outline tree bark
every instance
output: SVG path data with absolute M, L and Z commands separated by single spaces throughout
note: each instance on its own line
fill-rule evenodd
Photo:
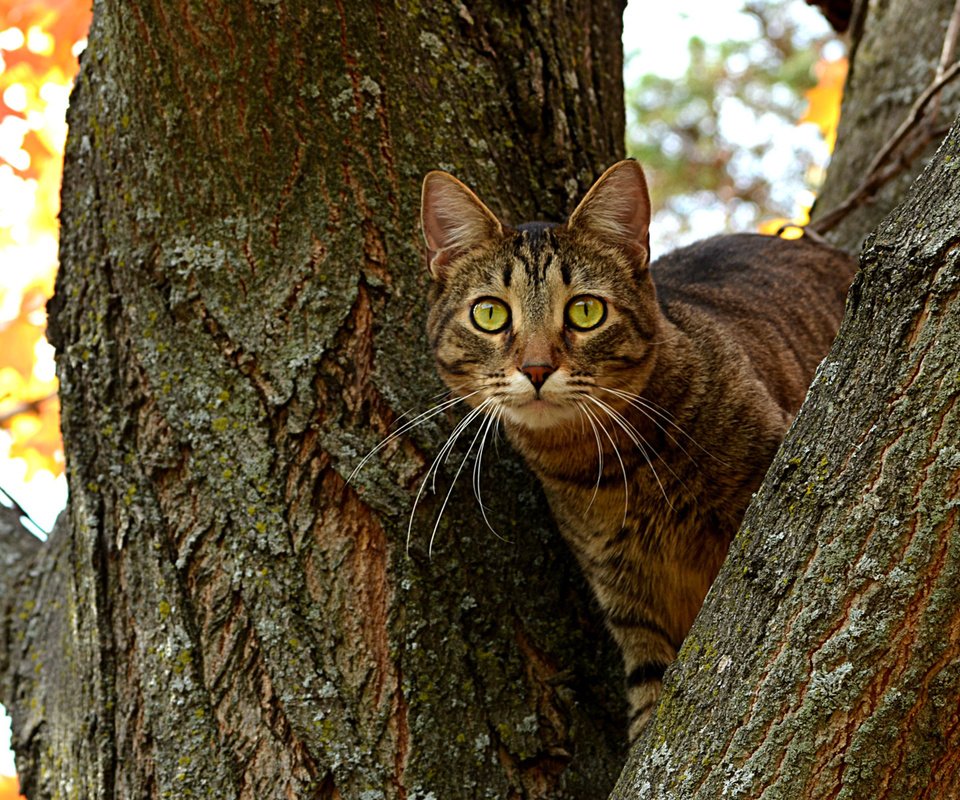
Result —
M 668 678 L 655 720 L 635 748 L 612 796 L 621 800 L 641 798 L 951 798 L 960 796 L 960 615 L 960 421 L 957 414 L 960 368 L 960 225 L 955 210 L 960 199 L 960 119 L 905 198 L 893 186 L 875 204 L 862 207 L 833 234 L 834 241 L 855 247 L 896 196 L 902 201 L 867 240 L 840 333 L 763 484 Z M 901 121 L 893 114 L 871 117 L 865 109 L 878 108 L 877 85 L 910 71 L 895 65 L 924 62 L 900 105 L 906 109 L 930 80 L 943 39 L 925 40 L 917 30 L 944 30 L 953 2 L 918 5 L 896 1 L 860 7 L 852 82 L 846 91 L 836 164 L 829 174 L 835 196 L 845 195 L 862 177 L 862 169 Z
M 466 478 L 455 488 L 430 557 L 426 545 L 460 454 L 417 510 L 407 548 L 407 523 L 418 484 L 450 429 L 450 419 L 422 426 L 373 461 L 350 486 L 344 478 L 409 409 L 427 409 L 440 387 L 422 336 L 426 275 L 417 226 L 420 176 L 432 167 L 454 170 L 509 220 L 562 218 L 603 167 L 623 156 L 621 0 L 551 4 L 411 2 L 397 4 L 255 0 L 233 3 L 99 1 L 72 104 L 63 196 L 61 264 L 50 324 L 58 355 L 70 494 L 67 516 L 38 554 L 5 579 L 1 699 L 12 711 L 21 784 L 31 800 L 59 797 L 362 798 L 596 798 L 612 786 L 621 762 L 624 725 L 618 661 L 534 483 L 507 452 L 483 471 L 483 502 L 503 541 L 486 530 Z
M 426 409 L 440 388 L 421 334 L 426 279 L 416 224 L 420 176 L 431 167 L 454 170 L 509 220 L 561 218 L 600 170 L 623 155 L 619 1 L 530 4 L 355 3 L 264 0 L 224 3 L 100 1 L 71 110 L 62 220 L 62 266 L 50 322 L 59 353 L 70 506 L 46 546 L 1 539 L 0 700 L 12 710 L 20 776 L 30 800 L 55 797 L 592 798 L 605 796 L 619 766 L 624 735 L 618 662 L 533 482 L 505 450 L 483 470 L 487 515 L 508 543 L 486 530 L 466 478 L 454 490 L 430 558 L 426 545 L 460 454 L 416 513 L 408 552 L 407 523 L 418 486 L 453 421 L 424 425 L 389 448 L 348 485 L 345 477 L 408 409 Z M 958 136 L 955 129 L 909 197 L 872 239 L 850 301 L 847 321 L 666 684 L 664 701 L 613 792 L 615 797 L 950 797 L 958 793 L 957 438 Z M 855 9 L 857 48 L 836 160 L 864 164 L 899 121 L 891 96 L 866 80 L 872 72 L 912 76 L 902 109 L 928 84 L 949 4 L 892 0 Z M 834 240 L 851 247 L 890 208 L 878 201 L 837 231 Z M 895 27 L 938 19 L 939 31 L 883 47 L 881 15 Z M 824 193 L 846 194 L 861 175 L 837 166 Z

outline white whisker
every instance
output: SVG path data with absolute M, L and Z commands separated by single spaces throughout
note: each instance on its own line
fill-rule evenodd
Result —
M 670 508 L 674 510 L 673 504 L 667 494 L 647 449 L 649 445 L 643 438 L 632 424 L 615 409 L 597 398 L 589 396 L 590 400 L 599 406 L 627 435 L 641 453 L 652 473 L 665 500 Z M 679 482 L 684 483 L 666 462 L 662 462 Z
M 412 525 L 416 510 L 425 487 L 430 481 L 431 471 L 434 475 L 434 487 L 431 491 L 435 491 L 435 477 L 441 461 L 449 449 L 453 447 L 459 436 L 470 422 L 478 416 L 491 400 L 487 399 L 479 406 L 471 410 L 455 427 L 431 464 L 419 486 L 409 518 L 408 525 L 406 546 L 408 551 L 412 534 Z
M 490 404 L 493 401 L 489 398 L 479 406 L 471 410 L 456 426 L 442 447 L 432 465 L 431 470 L 433 474 L 431 485 L 431 492 L 436 493 L 436 481 L 440 466 L 445 464 L 459 436 L 468 425 L 481 413 L 483 408 Z M 429 478 L 430 471 L 426 474 Z
M 618 396 L 643 413 L 679 448 L 680 448 L 695 465 L 696 461 L 692 456 L 670 433 L 667 429 L 650 415 L 653 414 L 662 419 L 706 455 L 720 463 L 730 467 L 728 463 L 705 448 L 673 420 L 672 416 L 661 407 L 647 398 L 621 389 L 614 389 L 597 385 L 598 388 Z
M 482 422 L 467 448 L 466 452 L 451 482 L 442 504 L 429 539 L 428 552 L 428 556 L 432 556 L 432 550 L 435 537 L 445 509 L 454 490 L 457 481 L 477 441 L 485 427 L 484 423 Z M 491 398 L 488 398 L 479 406 L 474 411 L 480 412 L 487 406 L 493 402 Z M 436 476 L 436 471 L 434 474 L 434 483 Z M 471 419 L 477 416 L 473 415 Z
M 508 541 L 496 531 L 490 522 L 486 514 L 486 510 L 482 500 L 480 483 L 481 477 L 482 459 L 487 437 L 491 429 L 499 420 L 499 416 L 502 412 L 502 408 L 497 405 L 488 417 L 480 442 L 477 457 L 474 464 L 473 477 L 473 483 L 474 493 L 481 511 L 483 519 L 489 530 L 498 538 L 504 541 Z
M 576 406 L 581 415 L 581 424 L 585 418 L 590 425 L 596 441 L 598 456 L 598 471 L 594 489 L 591 499 L 583 513 L 586 516 L 593 504 L 597 496 L 602 475 L 603 467 L 603 457 L 602 444 L 596 426 L 591 418 L 587 415 L 586 410 L 579 401 Z
M 397 430 L 390 434 L 365 455 L 347 479 L 347 484 L 351 483 L 369 460 L 389 444 L 406 432 L 463 401 L 479 393 L 479 389 L 464 396 L 444 401 L 434 406 L 403 425 Z
M 587 406 L 583 406 L 584 410 L 588 415 L 599 427 L 603 432 L 609 441 L 620 464 L 624 482 L 624 513 L 622 526 L 625 526 L 628 512 L 628 495 L 629 495 L 627 474 L 624 463 L 616 444 L 612 437 L 600 420 Z M 589 395 L 585 395 L 591 400 L 596 401 Z

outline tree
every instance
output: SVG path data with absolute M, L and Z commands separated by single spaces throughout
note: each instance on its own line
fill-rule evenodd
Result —
M 427 408 L 440 385 L 421 337 L 426 275 L 417 227 L 420 177 L 430 168 L 445 166 L 476 185 L 507 218 L 562 217 L 603 167 L 622 156 L 623 108 L 619 2 L 574 2 L 557 15 L 549 7 L 505 9 L 500 4 L 255 2 L 172 5 L 100 1 L 73 100 L 64 181 L 60 272 L 51 312 L 51 336 L 58 348 L 71 501 L 67 515 L 43 547 L 14 533 L 4 539 L 1 698 L 12 712 L 22 786 L 29 797 L 590 797 L 614 781 L 623 756 L 619 667 L 570 556 L 557 545 L 540 492 L 512 458 L 484 474 L 484 499 L 506 543 L 485 532 L 467 482 L 456 489 L 430 559 L 426 544 L 446 487 L 420 504 L 407 554 L 407 522 L 420 478 L 446 435 L 446 425 L 423 426 L 346 485 L 356 462 L 410 409 Z
M 457 171 L 508 219 L 561 218 L 599 171 L 622 154 L 618 2 L 516 8 L 423 2 L 406 7 L 270 2 L 177 7 L 102 0 L 74 99 L 64 187 L 62 265 L 51 321 L 59 353 L 71 502 L 68 515 L 45 546 L 29 541 L 4 517 L 0 667 L 0 699 L 13 710 L 18 761 L 28 796 L 412 798 L 604 796 L 620 766 L 619 670 L 573 565 L 551 530 L 539 492 L 506 455 L 484 481 L 488 515 L 510 545 L 487 533 L 469 488 L 455 488 L 431 559 L 426 544 L 445 491 L 421 503 L 407 557 L 407 522 L 416 488 L 444 437 L 439 426 L 416 429 L 347 486 L 354 465 L 408 408 L 425 408 L 438 387 L 420 332 L 425 279 L 415 224 L 419 176 L 434 166 Z M 875 240 L 873 266 L 855 286 L 851 309 L 873 309 L 848 326 L 830 363 L 861 365 L 854 373 L 823 372 L 784 452 L 775 465 L 675 670 L 655 724 L 639 744 L 616 792 L 633 798 L 677 764 L 680 742 L 707 719 L 717 719 L 706 739 L 722 748 L 735 719 L 715 686 L 767 687 L 736 654 L 770 646 L 762 627 L 725 630 L 732 615 L 751 624 L 801 606 L 780 602 L 802 582 L 803 556 L 828 512 L 854 514 L 855 479 L 821 488 L 843 469 L 840 433 L 867 434 L 850 461 L 879 478 L 875 499 L 910 520 L 909 486 L 887 471 L 915 456 L 945 496 L 957 496 L 952 451 L 927 463 L 928 446 L 885 445 L 857 413 L 836 429 L 825 428 L 831 397 L 848 412 L 868 379 L 896 381 L 897 360 L 867 357 L 878 336 L 896 352 L 904 329 L 893 312 L 914 310 L 915 348 L 949 341 L 954 233 L 946 152 L 941 150 L 913 206 L 941 209 L 942 225 L 917 251 L 916 269 L 900 269 L 905 305 L 884 304 L 885 265 L 912 230 L 907 212 Z M 745 797 L 764 776 L 735 760 L 748 751 L 740 742 L 703 785 L 727 790 Z M 796 688 L 808 681 L 814 701 L 861 684 L 843 664 L 824 663 L 816 683 L 791 656 Z M 890 415 L 923 439 L 922 389 L 949 400 L 947 381 L 915 382 Z M 952 643 L 955 627 L 916 624 L 906 639 L 891 628 L 869 641 L 879 670 L 882 644 Z M 763 558 L 777 541 L 760 515 L 789 512 L 806 521 L 777 565 Z M 907 0 L 887 4 L 938 31 L 917 43 L 942 42 L 945 2 L 905 11 Z M 792 727 L 796 742 L 834 742 L 808 707 Z M 817 597 L 843 607 L 847 583 L 816 581 Z M 841 737 L 823 752 L 831 766 L 856 756 Z M 941 667 L 921 687 L 933 701 L 953 673 Z M 810 614 L 793 623 L 798 636 L 815 636 L 822 621 Z M 945 590 L 920 595 L 914 616 L 950 597 Z M 952 523 L 950 505 L 922 541 L 935 542 Z M 858 41 L 874 31 L 873 10 L 861 3 Z M 786 781 L 819 751 L 799 747 Z M 939 441 L 957 443 L 946 404 Z M 928 704 L 902 716 L 938 724 Z M 918 281 L 939 263 L 940 284 Z M 928 663 L 952 663 L 947 644 Z M 937 507 L 930 482 L 920 508 Z M 932 565 L 952 566 L 949 546 Z M 847 106 L 857 100 L 858 61 Z M 947 351 L 936 369 L 954 366 Z M 842 730 L 839 706 L 829 720 Z

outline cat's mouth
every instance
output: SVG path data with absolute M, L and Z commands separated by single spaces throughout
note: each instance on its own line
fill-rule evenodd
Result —
M 517 403 L 503 406 L 503 416 L 513 423 L 530 428 L 544 428 L 553 427 L 576 418 L 578 413 L 575 407 L 567 403 L 560 402 L 554 399 L 541 396 L 537 396 Z

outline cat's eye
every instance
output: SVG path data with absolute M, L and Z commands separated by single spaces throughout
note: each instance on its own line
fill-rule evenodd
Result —
M 591 295 L 581 295 L 573 298 L 566 306 L 566 320 L 574 328 L 578 330 L 590 330 L 599 326 L 606 319 L 606 305 L 603 300 Z
M 510 309 L 504 302 L 495 298 L 485 297 L 474 303 L 471 313 L 473 323 L 481 330 L 488 333 L 497 333 L 506 328 L 510 321 Z

